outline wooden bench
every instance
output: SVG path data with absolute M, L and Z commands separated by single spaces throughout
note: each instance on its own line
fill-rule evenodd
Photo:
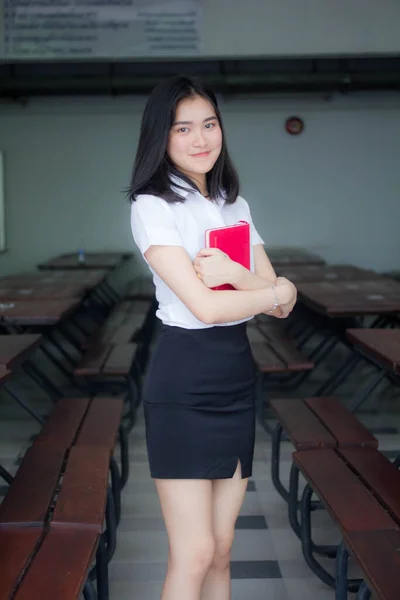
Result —
M 307 484 L 303 492 L 301 504 L 301 537 L 303 553 L 307 563 L 320 579 L 337 590 L 336 600 L 343 600 L 347 598 L 347 591 L 355 591 L 361 582 L 353 582 L 347 579 L 347 557 L 346 542 L 362 566 L 366 561 L 380 563 L 382 567 L 374 572 L 375 590 L 379 589 L 378 579 L 383 583 L 389 576 L 393 576 L 393 569 L 389 568 L 379 560 L 380 546 L 376 545 L 374 538 L 364 537 L 364 544 L 355 545 L 353 536 L 360 533 L 400 531 L 400 497 L 398 491 L 400 487 L 400 474 L 395 465 L 376 450 L 366 451 L 362 449 L 349 448 L 335 450 L 327 449 L 296 451 L 293 456 L 294 462 L 307 480 Z M 345 544 L 340 547 L 337 563 L 336 579 L 315 559 L 311 534 L 311 500 L 313 493 L 317 495 L 341 531 Z M 400 590 L 400 570 L 398 570 L 391 588 Z M 388 600 L 395 597 L 380 595 L 381 600 Z M 392 561 L 399 561 L 396 552 L 392 557 Z
M 89 575 L 93 578 L 96 572 L 97 580 L 98 598 L 104 600 L 108 599 L 108 584 L 107 565 L 115 550 L 116 540 L 116 525 L 113 498 L 108 482 L 110 454 L 109 448 L 84 446 L 72 447 L 68 453 L 44 442 L 33 445 L 27 452 L 0 508 L 0 532 L 14 530 L 19 528 L 25 530 L 31 528 L 41 534 L 49 530 L 87 532 L 91 540 L 91 557 L 96 549 L 96 571 L 92 570 Z M 63 568 L 74 576 L 73 570 L 77 568 L 81 585 L 87 578 L 89 563 L 85 560 L 77 560 L 70 552 L 64 555 Z M 11 574 L 19 573 L 22 559 L 18 552 L 10 567 Z M 32 556 L 32 543 L 23 553 L 25 569 Z M 58 536 L 59 543 L 65 545 L 64 537 Z M 104 516 L 106 520 L 106 529 L 103 535 Z M 63 553 L 64 549 L 60 547 L 57 554 Z M 56 559 L 57 548 L 52 553 Z M 28 586 L 25 593 L 30 593 Z M 14 587 L 19 582 L 14 581 Z
M 122 302 L 115 307 L 105 321 L 85 343 L 86 348 L 98 345 L 109 344 L 124 344 L 132 342 L 145 343 L 146 339 L 146 324 L 151 306 L 150 302 L 142 300 L 140 301 Z
M 132 300 L 153 300 L 155 293 L 155 287 L 153 282 L 151 278 L 145 277 L 138 277 L 127 285 L 124 295 L 125 299 Z
M 50 530 L 58 529 L 63 530 L 73 528 L 97 533 L 97 542 L 96 567 L 90 572 L 89 577 L 97 576 L 97 590 L 99 600 L 108 600 L 108 564 L 114 554 L 116 545 L 116 529 L 115 512 L 113 504 L 113 497 L 108 485 L 108 477 L 110 456 L 107 448 L 79 446 L 71 448 L 63 477 L 62 483 L 53 514 L 51 515 Z M 104 516 L 106 520 L 106 529 L 103 534 L 103 528 Z
M 53 448 L 68 450 L 73 446 L 91 446 L 108 449 L 109 455 L 112 487 L 117 523 L 119 523 L 121 506 L 120 496 L 121 490 L 126 484 L 129 474 L 129 449 L 126 433 L 121 423 L 123 407 L 123 403 L 121 398 L 96 397 L 92 399 L 84 398 L 64 398 L 59 400 L 42 429 L 35 440 L 35 446 L 45 444 Z M 113 454 L 117 438 L 119 436 L 121 459 L 121 474 Z
M 43 527 L 48 517 L 51 505 L 56 492 L 63 468 L 65 457 L 65 450 L 54 448 L 51 452 L 43 445 L 34 445 L 28 449 L 0 507 L 0 527 L 15 525 L 34 526 Z
M 286 334 L 282 328 L 274 324 L 258 323 L 257 325 L 253 324 L 248 326 L 248 336 L 255 361 L 261 373 L 272 374 L 290 374 L 312 370 L 314 366 L 313 362 L 309 360 L 298 350 L 294 341 Z
M 357 560 L 364 574 L 366 579 L 358 596 L 359 600 L 369 600 L 371 596 L 369 591 L 373 591 L 380 600 L 398 600 L 400 585 L 399 579 L 400 567 L 400 530 L 376 530 L 374 531 L 360 531 L 344 532 L 344 543 L 341 548 L 342 555 L 345 566 L 348 558 L 348 551 Z M 345 574 L 343 574 L 336 585 L 343 587 L 337 591 L 343 598 L 347 599 Z
M 273 378 L 284 374 L 285 380 L 279 379 L 280 387 L 284 386 L 287 390 L 300 384 L 304 375 L 309 373 L 314 367 L 313 362 L 307 359 L 297 348 L 295 343 L 284 331 L 282 327 L 273 323 L 267 323 L 259 321 L 249 323 L 247 333 L 254 361 L 259 373 L 257 385 L 256 404 L 258 419 L 267 433 L 272 434 L 272 430 L 268 424 L 265 415 L 266 404 L 265 399 L 265 390 L 266 376 L 268 376 L 268 383 L 272 384 Z
M 91 583 L 86 577 L 96 551 L 98 537 L 95 532 L 84 530 L 45 531 L 39 527 L 13 527 L 5 529 L 0 529 L 0 561 L 2 573 L 0 580 L 0 600 L 7 600 L 11 598 L 21 600 L 35 600 L 49 598 L 57 598 L 57 600 L 78 600 L 82 591 L 86 600 L 97 600 L 97 595 Z
M 278 421 L 272 436 L 271 476 L 275 488 L 281 496 L 288 504 L 288 511 L 290 523 L 296 534 L 300 537 L 300 525 L 298 521 L 298 502 L 299 472 L 294 461 L 291 469 L 289 490 L 285 488 L 281 481 L 280 474 L 280 450 L 283 431 L 287 434 L 291 442 L 297 450 L 306 450 L 344 448 L 350 448 L 355 447 L 367 450 L 374 450 L 378 448 L 378 441 L 350 411 L 337 399 L 333 397 L 320 397 L 322 398 L 289 399 L 272 399 L 270 403 Z
M 137 361 L 138 344 L 133 343 L 116 345 L 106 344 L 92 347 L 87 351 L 74 373 L 79 385 L 84 388 L 92 395 L 106 391 L 110 394 L 125 395 L 124 401 L 127 405 L 128 411 L 124 418 L 125 425 L 128 432 L 133 426 L 136 419 L 136 412 L 140 402 L 141 376 Z

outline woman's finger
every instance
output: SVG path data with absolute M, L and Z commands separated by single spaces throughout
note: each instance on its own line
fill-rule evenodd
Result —
M 220 252 L 220 250 L 216 248 L 203 248 L 197 253 L 196 258 L 199 257 L 215 256 L 216 255 Z

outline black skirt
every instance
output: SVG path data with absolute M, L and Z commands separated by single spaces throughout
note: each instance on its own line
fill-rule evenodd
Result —
M 147 448 L 152 478 L 191 479 L 220 479 L 232 477 L 240 461 L 243 479 L 251 476 L 254 450 L 255 430 L 255 387 L 256 371 L 246 331 L 246 324 L 213 327 L 204 329 L 186 329 L 163 325 L 150 362 L 143 393 Z

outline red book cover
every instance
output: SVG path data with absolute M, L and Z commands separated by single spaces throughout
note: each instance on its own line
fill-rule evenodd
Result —
M 217 248 L 228 255 L 230 259 L 241 264 L 246 268 L 250 270 L 250 225 L 245 221 L 240 221 L 235 224 L 207 230 L 206 229 L 205 236 L 206 247 L 213 248 Z M 225 284 L 211 289 L 224 290 L 230 290 L 235 289 L 229 284 Z

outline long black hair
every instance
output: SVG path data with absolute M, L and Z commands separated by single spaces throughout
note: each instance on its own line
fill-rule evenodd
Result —
M 211 198 L 216 198 L 223 192 L 226 203 L 232 203 L 236 201 L 239 191 L 239 180 L 237 172 L 228 154 L 222 122 L 217 100 L 213 92 L 205 87 L 202 80 L 180 76 L 176 76 L 160 82 L 153 90 L 149 97 L 143 114 L 137 151 L 130 185 L 127 192 L 130 200 L 134 201 L 139 194 L 145 193 L 159 196 L 169 202 L 179 202 L 185 201 L 183 197 L 171 189 L 171 175 L 175 175 L 188 184 L 193 189 L 199 191 L 196 185 L 173 164 L 167 154 L 167 148 L 169 132 L 175 120 L 175 116 L 178 103 L 183 99 L 197 95 L 207 99 L 213 106 L 222 131 L 222 145 L 220 154 L 212 169 L 206 175 L 208 189 Z

